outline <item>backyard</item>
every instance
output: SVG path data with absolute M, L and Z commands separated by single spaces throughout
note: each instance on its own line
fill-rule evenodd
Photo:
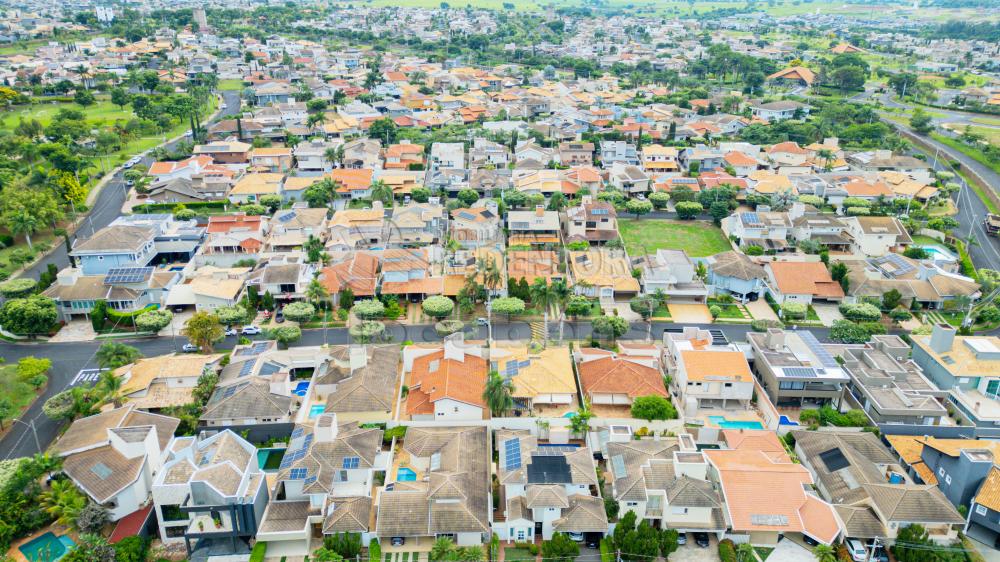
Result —
M 658 249 L 677 249 L 686 251 L 690 257 L 705 257 L 731 250 L 731 244 L 720 229 L 707 222 L 694 221 L 686 222 L 657 219 L 618 219 L 619 230 L 629 255 L 633 257 L 653 253 Z

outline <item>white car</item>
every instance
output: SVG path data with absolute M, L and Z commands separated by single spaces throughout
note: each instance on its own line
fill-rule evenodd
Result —
M 241 333 L 243 335 L 257 335 L 261 333 L 261 329 L 256 326 L 246 326 L 242 328 Z
M 584 535 L 583 533 L 575 532 L 570 532 L 566 534 L 568 535 L 568 537 L 575 542 L 583 542 L 584 540 Z
M 868 557 L 868 551 L 860 541 L 853 539 L 848 539 L 845 544 L 852 559 L 856 562 L 865 562 Z
M 192 353 L 197 352 L 199 351 L 199 347 L 193 344 L 189 343 L 182 346 L 182 350 L 186 353 Z
M 238 330 L 235 328 L 229 327 L 231 328 L 226 329 L 225 332 L 225 336 L 229 337 L 230 336 L 234 336 L 238 334 Z

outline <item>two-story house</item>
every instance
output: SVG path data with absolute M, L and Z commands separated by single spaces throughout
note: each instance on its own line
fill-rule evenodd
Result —
M 507 225 L 509 232 L 508 244 L 512 246 L 529 245 L 551 245 L 560 243 L 560 224 L 558 212 L 545 210 L 544 206 L 539 205 L 532 211 L 508 211 L 507 216 Z
M 654 254 L 636 257 L 632 259 L 633 268 L 640 270 L 640 282 L 642 286 L 643 293 L 650 295 L 662 293 L 674 299 L 703 302 L 708 294 L 708 289 L 702 280 L 698 277 L 694 263 L 683 250 L 672 250 L 660 249 Z
M 765 333 L 747 333 L 747 340 L 753 351 L 753 370 L 772 404 L 780 406 L 788 404 L 803 407 L 816 407 L 826 404 L 839 405 L 845 387 L 850 381 L 850 377 L 809 330 L 794 331 L 771 328 Z
M 696 416 L 699 409 L 705 408 L 725 410 L 729 408 L 740 410 L 749 409 L 754 392 L 754 380 L 744 353 L 734 344 L 716 344 L 708 331 L 686 326 L 681 333 L 664 332 L 664 357 L 678 400 L 687 416 Z
M 412 202 L 405 205 L 393 206 L 392 216 L 387 225 L 388 232 L 385 237 L 388 243 L 401 247 L 410 247 L 434 244 L 440 241 L 443 237 L 444 219 L 444 207 L 439 203 L 438 198 L 433 198 L 425 203 Z
M 563 219 L 563 228 L 565 239 L 567 243 L 583 241 L 594 244 L 601 244 L 618 238 L 617 213 L 613 205 L 605 201 L 595 201 L 591 196 L 584 196 L 580 205 L 568 208 Z
M 743 302 L 758 300 L 767 288 L 765 282 L 767 275 L 763 267 L 741 252 L 733 251 L 728 251 L 707 258 L 707 282 L 712 285 L 716 293 L 728 294 Z
M 500 241 L 501 218 L 499 215 L 497 203 L 493 199 L 485 200 L 480 199 L 470 208 L 460 208 L 450 211 L 451 219 L 448 225 L 451 238 L 457 241 L 465 248 L 475 248 L 495 244 Z
M 640 159 L 635 145 L 626 141 L 601 141 L 600 146 L 599 159 L 603 168 L 607 169 L 612 167 L 615 163 L 619 163 L 627 165 L 636 166 L 640 165 Z
M 75 259 L 84 275 L 95 275 L 106 274 L 113 268 L 139 268 L 147 266 L 155 256 L 155 231 L 151 228 L 139 226 L 112 225 L 101 229 L 85 240 L 76 241 L 69 255 Z

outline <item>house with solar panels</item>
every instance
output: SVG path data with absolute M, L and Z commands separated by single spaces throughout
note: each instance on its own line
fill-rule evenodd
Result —
M 730 235 L 738 238 L 740 246 L 758 246 L 766 250 L 782 251 L 789 248 L 788 242 L 793 226 L 788 213 L 782 212 L 773 212 L 762 209 L 757 211 L 735 213 L 723 221 L 724 230 Z
M 494 524 L 494 530 L 502 541 L 533 541 L 537 538 L 549 541 L 555 532 L 565 533 L 578 540 L 596 541 L 608 532 L 608 522 L 600 492 L 591 449 L 583 445 L 542 443 L 527 430 L 499 430 L 496 436 L 498 454 L 497 477 L 503 489 L 505 520 Z
M 213 556 L 244 555 L 249 554 L 251 541 L 255 536 L 269 498 L 266 479 L 258 464 L 257 448 L 228 429 L 212 435 L 185 436 L 176 438 L 162 469 L 153 480 L 152 495 L 160 539 L 165 543 L 184 543 L 190 560 L 198 559 L 201 552 Z
M 109 226 L 99 230 L 89 238 L 76 243 L 68 254 L 77 262 L 84 275 L 97 275 L 107 273 L 110 269 L 124 267 L 140 267 L 148 265 L 156 255 L 155 246 L 155 232 L 153 228 L 142 226 Z
M 268 556 L 305 556 L 322 544 L 324 535 L 343 533 L 359 533 L 363 543 L 367 546 L 372 536 L 371 522 L 374 505 L 372 494 L 376 473 L 388 471 L 392 452 L 383 450 L 383 430 L 376 428 L 362 428 L 356 422 L 338 423 L 336 414 L 326 413 L 316 418 L 314 425 L 297 425 L 291 435 L 287 450 L 280 464 L 267 508 L 258 528 L 257 541 L 268 541 Z
M 751 346 L 754 360 L 753 371 L 772 403 L 777 406 L 816 407 L 828 404 L 837 407 L 843 398 L 844 391 L 850 380 L 850 376 L 809 330 L 784 330 L 770 327 L 766 333 L 748 332 L 747 339 Z
M 134 312 L 152 304 L 159 304 L 168 291 L 180 281 L 180 273 L 147 266 L 110 267 L 103 273 L 88 275 L 79 268 L 66 268 L 59 272 L 55 283 L 44 291 L 43 295 L 55 300 L 60 321 L 68 321 L 88 316 L 98 300 L 106 301 L 111 309 L 121 312 Z

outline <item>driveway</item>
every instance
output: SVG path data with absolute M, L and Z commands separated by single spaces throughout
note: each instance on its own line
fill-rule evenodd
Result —
M 703 304 L 672 303 L 668 303 L 668 308 L 670 312 L 673 322 L 681 324 L 707 324 L 712 323 L 712 317 L 707 305 Z
M 779 319 L 776 313 L 771 308 L 764 298 L 762 298 L 755 301 L 748 302 L 745 306 L 754 319 L 761 319 L 778 321 Z
M 630 304 L 626 302 L 625 303 L 617 302 L 613 305 L 606 308 L 617 310 L 619 316 L 630 322 L 638 322 L 642 320 L 642 316 L 632 310 Z M 605 312 L 610 313 L 610 310 Z
M 96 333 L 93 328 L 92 323 L 88 320 L 73 320 L 64 325 L 49 341 L 51 343 L 80 342 L 93 341 L 96 337 Z
M 691 536 L 689 536 L 687 544 L 679 547 L 678 550 L 670 554 L 669 558 L 670 562 L 719 562 L 718 547 L 714 537 L 709 548 L 702 548 L 695 545 Z
M 815 557 L 811 551 L 791 540 L 787 538 L 778 543 L 775 549 L 767 559 L 783 562 L 815 562 Z
M 839 311 L 838 306 L 833 304 L 820 304 L 814 303 L 813 307 L 824 326 L 831 326 L 835 320 L 843 319 L 843 317 Z

